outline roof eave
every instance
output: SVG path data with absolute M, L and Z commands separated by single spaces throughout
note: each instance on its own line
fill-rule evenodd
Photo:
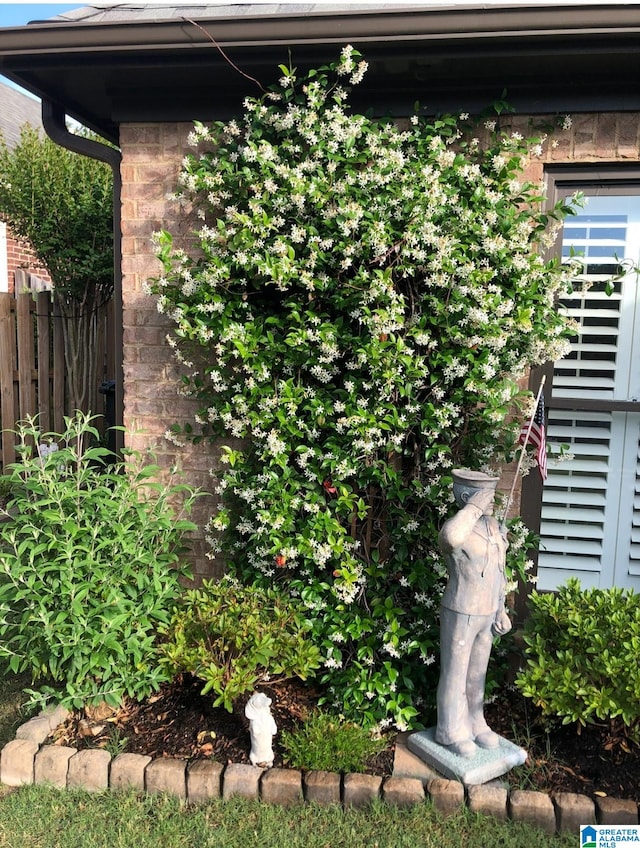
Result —
M 221 46 L 234 47 L 276 46 L 286 44 L 343 44 L 350 39 L 359 43 L 420 41 L 425 42 L 489 41 L 493 39 L 544 39 L 562 37 L 575 41 L 596 36 L 615 37 L 640 33 L 640 6 L 627 4 L 603 5 L 582 4 L 577 6 L 537 6 L 417 9 L 413 7 L 353 12 L 314 12 L 302 14 L 219 18 L 187 18 L 156 21 L 100 23 L 85 22 L 33 24 L 26 27 L 0 29 L 0 57 L 51 55 L 108 51 L 112 54 L 141 50 L 179 51 L 210 45 L 210 39 L 191 20 L 203 27 Z
M 427 95 L 432 109 L 473 111 L 477 102 L 485 106 L 505 88 L 523 94 L 516 106 L 538 111 L 577 110 L 589 103 L 594 108 L 640 109 L 640 92 L 634 82 L 640 74 L 640 2 L 613 4 L 546 5 L 513 3 L 497 6 L 363 9 L 269 15 L 93 23 L 89 21 L 37 24 L 0 31 L 0 72 L 30 91 L 61 106 L 76 119 L 116 142 L 120 122 L 133 121 L 210 119 L 212 114 L 201 115 L 203 103 L 218 117 L 236 113 L 245 94 L 255 94 L 237 74 L 232 78 L 228 58 L 267 84 L 277 78 L 277 65 L 285 60 L 288 47 L 299 70 L 335 60 L 339 46 L 350 43 L 362 50 L 371 66 L 361 93 L 382 110 L 405 109 Z M 215 95 L 203 90 L 204 85 L 215 85 Z

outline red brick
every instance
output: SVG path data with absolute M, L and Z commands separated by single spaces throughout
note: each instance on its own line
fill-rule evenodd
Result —
M 120 128 L 120 141 L 123 148 L 131 146 L 134 150 L 139 146 L 158 145 L 161 140 L 161 127 L 156 124 L 122 124 Z
M 611 159 L 615 158 L 617 150 L 618 118 L 617 114 L 599 114 L 597 118 L 595 142 L 595 153 L 600 158 L 607 159 Z
M 617 158 L 625 160 L 630 158 L 636 160 L 639 156 L 639 144 L 638 140 L 639 122 L 637 113 L 622 114 L 619 119 Z

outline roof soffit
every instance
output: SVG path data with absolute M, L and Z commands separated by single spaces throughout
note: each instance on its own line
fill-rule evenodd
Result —
M 244 96 L 259 92 L 233 69 L 216 45 L 245 72 L 267 84 L 279 75 L 277 68 L 291 50 L 294 64 L 301 69 L 336 58 L 341 45 L 352 43 L 364 52 L 371 69 L 359 94 L 376 102 L 382 110 L 405 109 L 417 98 L 437 108 L 471 107 L 474 99 L 485 104 L 505 87 L 543 111 L 561 100 L 558 81 L 563 81 L 567 104 L 588 100 L 590 89 L 592 108 L 639 108 L 631 90 L 640 78 L 640 4 L 582 4 L 563 7 L 517 6 L 420 8 L 297 13 L 270 15 L 138 21 L 50 23 L 0 31 L 0 71 L 40 95 L 64 106 L 71 114 L 113 138 L 119 121 L 205 118 L 237 112 Z

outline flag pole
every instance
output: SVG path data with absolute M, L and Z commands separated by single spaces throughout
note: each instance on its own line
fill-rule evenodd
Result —
M 501 524 L 505 524 L 508 512 L 512 502 L 516 484 L 519 476 L 528 443 L 540 400 L 546 380 L 546 374 L 543 374 L 533 407 L 533 411 L 528 424 L 519 459 L 514 475 L 513 481 L 506 504 Z

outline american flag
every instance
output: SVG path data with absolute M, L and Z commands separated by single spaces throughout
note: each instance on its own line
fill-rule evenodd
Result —
M 545 428 L 545 414 L 544 397 L 541 393 L 532 422 L 526 422 L 521 429 L 519 439 L 519 443 L 525 447 L 529 444 L 533 445 L 536 450 L 535 454 L 541 479 L 544 483 L 548 475 L 547 466 L 546 437 Z

